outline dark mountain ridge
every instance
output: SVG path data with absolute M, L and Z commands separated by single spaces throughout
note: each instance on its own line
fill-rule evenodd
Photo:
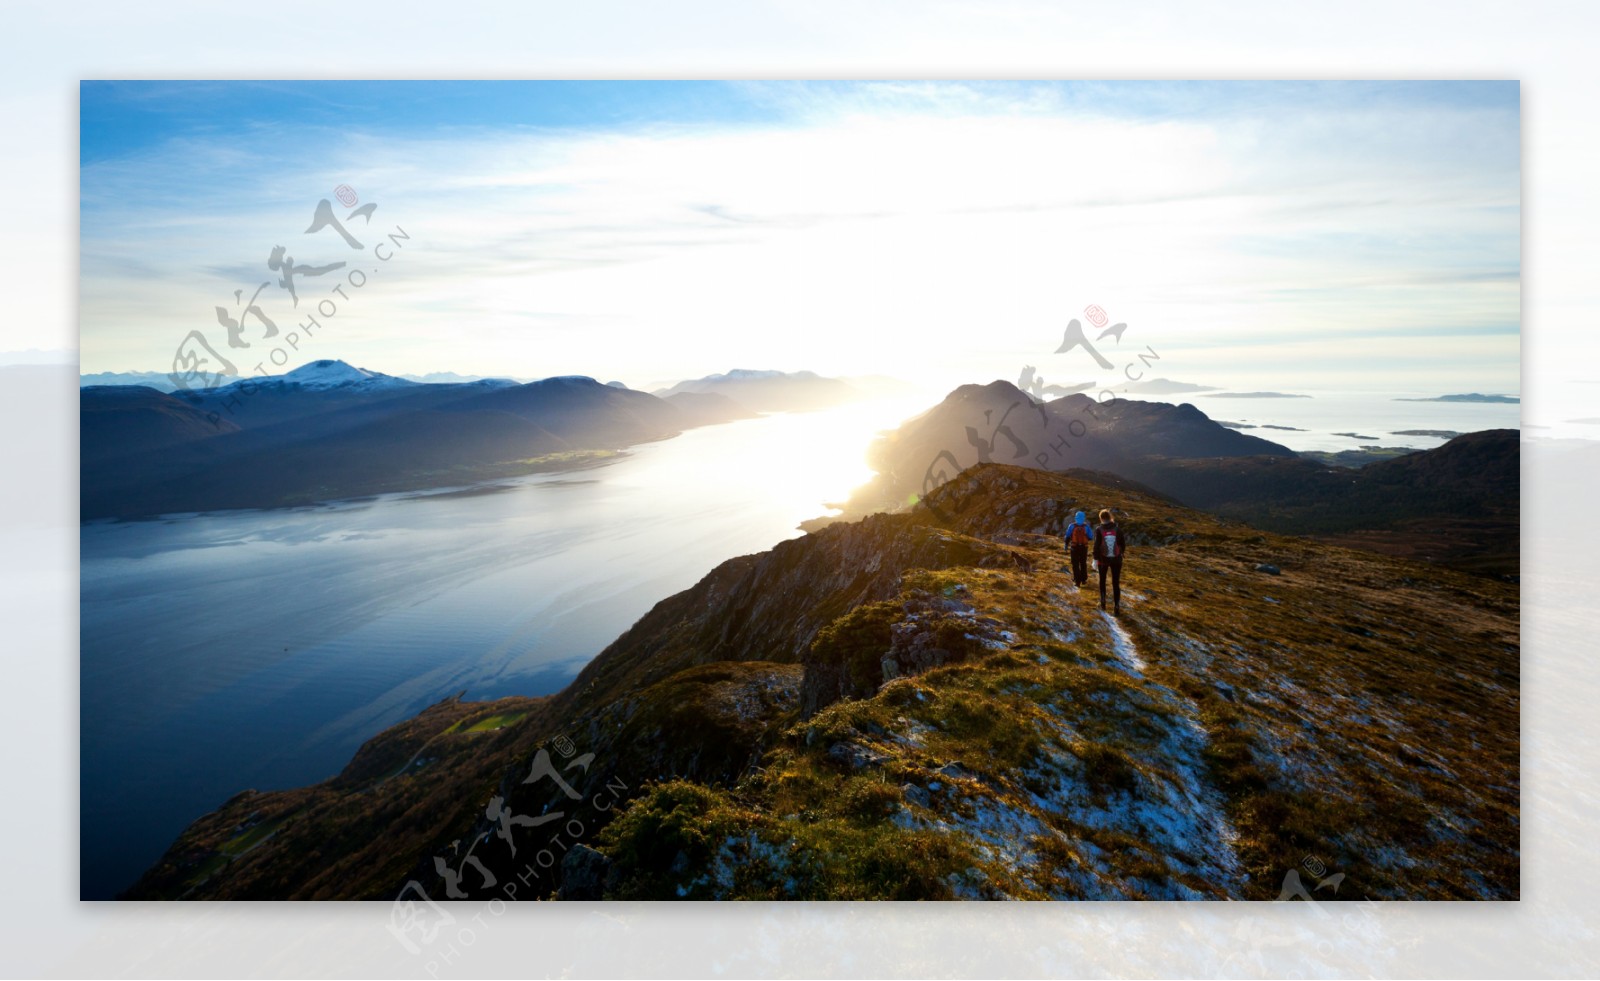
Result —
M 966 468 L 985 461 L 1053 469 L 1077 468 L 1122 473 L 1128 461 L 1152 455 L 1180 458 L 1265 455 L 1293 457 L 1287 447 L 1216 424 L 1195 406 L 1112 398 L 1101 403 L 1081 392 L 1040 404 L 1010 382 L 997 380 L 986 385 L 969 384 L 958 387 L 937 405 L 880 437 L 868 453 L 878 477 L 853 495 L 849 511 L 856 514 L 902 505 L 924 494 Z
M 228 420 L 208 418 L 206 413 L 188 403 L 150 388 L 134 386 L 90 386 L 80 390 L 80 404 L 83 415 L 80 445 L 81 460 L 88 467 L 124 456 L 150 453 L 181 444 L 238 432 L 240 427 Z
M 749 415 L 742 407 L 705 398 L 690 411 L 645 393 L 603 385 L 588 377 L 559 377 L 521 385 L 497 381 L 422 385 L 330 361 L 316 362 L 280 378 L 245 381 L 207 392 L 167 395 L 132 386 L 81 388 L 80 440 L 84 448 L 80 515 L 85 519 L 238 508 L 287 506 L 370 494 L 451 486 L 597 462 L 632 444 L 674 436 L 685 429 Z

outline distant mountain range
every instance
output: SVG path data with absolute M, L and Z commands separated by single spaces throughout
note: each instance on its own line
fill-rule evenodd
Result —
M 159 372 L 101 372 L 79 375 L 79 387 L 106 386 L 139 386 L 151 388 L 159 392 L 173 392 L 176 388 L 168 374 Z
M 810 371 L 788 372 L 737 369 L 697 379 L 682 381 L 668 388 L 656 390 L 655 395 L 667 397 L 681 393 L 714 394 L 728 397 L 756 412 L 807 411 L 822 408 L 863 397 L 862 391 L 840 380 L 822 377 Z
M 825 404 L 854 395 L 847 385 L 809 373 L 735 372 L 689 383 L 664 398 L 582 376 L 562 376 L 524 384 L 505 379 L 423 383 L 329 359 L 310 363 L 280 376 L 240 380 L 205 392 L 162 392 L 151 386 L 118 384 L 80 387 L 82 464 L 81 515 L 84 519 L 223 509 L 289 506 L 363 495 L 457 485 L 602 461 L 628 445 L 672 436 L 687 429 L 750 417 L 758 411 Z M 722 390 L 727 382 L 744 398 L 737 402 Z
M 100 372 L 79 375 L 79 387 L 104 386 L 142 386 L 169 393 L 177 390 L 169 375 L 161 372 Z M 534 379 L 505 377 L 493 379 L 477 375 L 464 375 L 453 372 L 434 372 L 423 375 L 409 374 L 394 376 L 401 380 L 427 384 L 459 384 L 487 380 L 497 380 L 509 383 L 525 383 Z M 320 364 L 333 364 L 332 360 L 313 363 L 295 371 Z
M 453 372 L 446 371 L 442 372 L 431 372 L 423 375 L 413 374 L 404 374 L 398 377 L 415 382 L 431 384 L 457 384 L 488 380 L 503 380 L 518 383 L 527 383 L 536 379 L 510 376 L 496 376 L 464 375 Z

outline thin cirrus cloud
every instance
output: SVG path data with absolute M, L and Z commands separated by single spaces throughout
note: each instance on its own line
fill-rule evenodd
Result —
M 1217 382 L 1294 372 L 1308 385 L 1358 373 L 1438 376 L 1514 391 L 1518 372 L 1519 166 L 1515 86 L 1377 86 L 971 83 L 735 83 L 721 87 L 660 85 L 636 118 L 574 122 L 582 113 L 563 104 L 560 124 L 377 120 L 369 125 L 298 124 L 263 110 L 223 135 L 200 123 L 155 142 L 96 142 L 82 168 L 82 370 L 159 369 L 188 329 L 216 330 L 212 309 L 268 280 L 267 253 L 282 244 L 302 263 L 347 261 L 373 278 L 287 365 L 333 356 L 394 373 L 439 370 L 531 376 L 577 372 L 638 383 L 741 366 L 909 376 L 933 386 L 1016 375 L 1021 359 L 1048 359 L 1066 320 L 1090 302 L 1102 305 L 1146 343 L 1194 353 L 1194 370 L 1225 370 Z M 316 201 L 347 183 L 373 204 L 371 238 L 400 226 L 410 237 L 388 265 L 348 248 L 329 231 L 305 236 Z M 1358 340 L 1367 356 L 1360 365 L 1307 352 Z M 613 107 L 616 93 L 567 83 L 561 92 Z M 286 324 L 302 314 L 275 285 L 268 292 Z M 1454 362 L 1439 338 L 1474 339 Z M 319 106 L 360 93 L 318 90 Z M 305 278 L 301 293 L 320 297 L 324 283 Z M 1216 357 L 1232 344 L 1250 357 Z

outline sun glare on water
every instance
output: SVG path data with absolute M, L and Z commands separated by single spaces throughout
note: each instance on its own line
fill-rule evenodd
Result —
M 664 452 L 656 456 L 649 447 L 638 448 L 638 467 L 629 472 L 626 479 L 647 482 L 665 494 L 690 493 L 709 505 L 719 500 L 762 498 L 793 516 L 795 521 L 831 513 L 830 506 L 846 501 L 852 491 L 874 477 L 867 458 L 869 446 L 880 432 L 893 428 L 930 405 L 925 395 L 859 401 L 816 411 L 779 413 L 689 431 L 669 442 L 694 442 L 693 453 Z

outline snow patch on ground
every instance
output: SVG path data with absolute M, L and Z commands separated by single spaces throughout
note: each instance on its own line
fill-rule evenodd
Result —
M 717 898 L 725 897 L 734 889 L 736 872 L 753 868 L 763 868 L 775 876 L 782 876 L 782 889 L 791 896 L 797 891 L 798 885 L 791 871 L 790 852 L 787 844 L 777 844 L 764 841 L 754 831 L 741 835 L 731 836 L 723 841 L 713 859 L 710 868 L 692 880 L 677 886 L 678 897 L 687 897 L 694 889 L 707 885 L 714 885 L 714 893 Z
M 1107 628 L 1111 638 L 1113 650 L 1119 660 L 1136 675 L 1142 675 L 1146 667 L 1132 638 L 1118 620 L 1104 611 L 1100 611 L 1100 618 Z
M 1047 707 L 1046 721 L 1059 738 L 1049 741 L 1030 783 L 1036 787 L 1041 781 L 1052 790 L 1031 794 L 1033 806 L 1042 813 L 1057 815 L 1088 831 L 1131 836 L 1149 849 L 1148 857 L 1169 871 L 1161 881 L 1129 875 L 1082 848 L 1089 842 L 1074 841 L 1075 850 L 1102 881 L 1097 890 L 1084 888 L 1085 896 L 1113 885 L 1124 894 L 1146 898 L 1199 899 L 1200 893 L 1177 877 L 1199 880 L 1228 895 L 1239 895 L 1244 875 L 1236 853 L 1237 833 L 1225 813 L 1223 796 L 1210 784 L 1204 754 L 1208 740 L 1195 702 L 1171 688 L 1144 679 L 1147 666 L 1132 636 L 1119 620 L 1102 612 L 1100 619 L 1117 666 L 1137 681 L 1131 687 L 1095 693 L 1105 698 L 1067 699 Z M 1131 786 L 1096 786 L 1076 745 L 1101 728 L 1107 720 L 1117 720 L 1115 736 L 1102 738 L 1104 748 L 1122 755 L 1135 768 Z M 1194 644 L 1184 653 L 1210 659 L 1204 648 Z

